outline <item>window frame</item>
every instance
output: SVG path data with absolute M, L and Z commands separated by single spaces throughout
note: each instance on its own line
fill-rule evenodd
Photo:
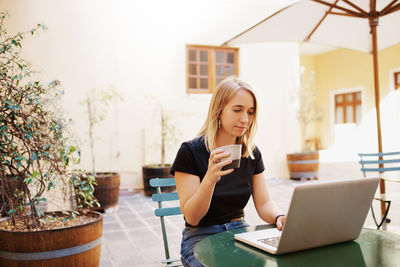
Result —
M 232 75 L 238 76 L 239 72 L 238 68 L 239 62 L 239 48 L 235 47 L 220 46 L 198 45 L 187 44 L 185 49 L 186 53 L 186 93 L 195 94 L 213 93 L 216 85 L 215 85 L 217 77 L 216 68 L 217 64 L 216 61 L 215 52 L 219 51 L 228 52 L 234 52 L 234 74 Z M 193 78 L 192 74 L 189 74 L 189 64 L 194 62 L 189 60 L 189 50 L 197 50 L 195 51 L 204 50 L 208 50 L 208 88 L 204 89 L 198 88 L 199 89 L 189 88 L 189 78 Z M 197 71 L 196 78 L 199 79 L 200 72 L 199 69 L 199 65 L 196 65 Z M 223 63 L 226 64 L 226 62 Z
M 359 104 L 362 112 L 362 102 L 363 104 L 362 97 L 362 90 L 358 90 L 360 91 L 343 92 L 337 93 L 334 94 L 334 125 L 339 124 L 346 124 L 350 123 L 359 124 L 362 122 L 357 122 L 356 117 L 356 108 Z M 353 112 L 353 121 L 351 122 L 347 122 L 346 109 L 347 106 L 352 106 Z M 337 119 L 337 109 L 338 107 L 342 107 L 343 113 L 343 122 L 338 124 Z M 346 95 L 352 95 L 352 101 L 350 102 L 346 100 Z M 342 103 L 337 103 L 336 99 L 337 99 L 338 96 L 342 96 L 343 100 L 342 99 Z M 356 100 L 356 94 L 359 93 L 360 95 L 360 100 Z
M 394 90 L 398 90 L 400 87 L 400 71 L 395 71 L 393 72 L 394 78 Z

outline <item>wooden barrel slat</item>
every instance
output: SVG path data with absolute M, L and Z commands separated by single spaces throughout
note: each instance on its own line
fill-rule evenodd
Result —
M 15 253 L 19 253 L 42 252 L 66 249 L 87 244 L 101 238 L 102 234 L 102 215 L 96 212 L 88 212 L 87 216 L 96 217 L 94 221 L 84 224 L 66 228 L 48 230 L 44 230 L 32 232 L 13 232 L 0 230 L 0 251 Z M 64 257 L 58 259 L 54 259 L 27 261 L 21 261 L 6 259 L 0 257 L 0 266 L 76 266 L 99 266 L 101 244 L 86 251 L 77 254 Z
M 98 184 L 96 185 L 94 195 L 98 200 L 101 206 L 99 209 L 106 209 L 117 205 L 119 196 L 120 178 L 120 173 L 96 173 L 96 180 Z
M 309 172 L 313 171 L 318 170 L 319 164 L 320 163 L 296 164 L 291 164 L 289 163 L 288 165 L 291 172 Z
M 150 185 L 150 180 L 153 178 L 173 178 L 173 177 L 170 172 L 172 166 L 168 165 L 167 165 L 163 167 L 159 165 L 155 166 L 146 165 L 142 167 L 142 171 L 144 188 L 144 192 L 146 196 L 150 196 L 157 191 L 156 190 L 156 189 Z M 168 186 L 170 187 L 165 187 L 163 188 L 163 192 L 171 192 L 176 190 L 176 186 Z
M 16 261 L 4 259 L 0 259 L 0 267 L 56 267 L 54 266 L 61 267 L 68 267 L 72 266 L 77 267 L 98 267 L 100 264 L 100 260 L 101 246 L 97 246 L 97 247 L 82 253 L 66 257 L 51 259 L 43 261 Z
M 296 154 L 287 154 L 287 160 L 290 161 L 307 160 L 318 160 L 319 158 L 319 153 L 307 153 L 303 154 L 300 153 Z
M 85 252 L 98 246 L 101 245 L 102 240 L 103 239 L 99 238 L 95 240 L 81 245 L 80 245 L 63 249 L 37 252 L 12 252 L 0 251 L 0 258 L 8 259 L 13 260 L 19 261 L 40 260 L 44 260 L 69 256 Z
M 290 173 L 290 178 L 317 178 L 318 174 L 319 164 L 319 153 L 298 153 L 296 154 L 287 154 L 287 163 Z

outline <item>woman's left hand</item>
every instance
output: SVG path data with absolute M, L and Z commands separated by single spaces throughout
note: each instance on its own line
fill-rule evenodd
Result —
M 280 216 L 279 218 L 278 216 L 276 223 L 277 229 L 281 231 L 282 230 L 285 223 L 286 217 L 287 216 Z

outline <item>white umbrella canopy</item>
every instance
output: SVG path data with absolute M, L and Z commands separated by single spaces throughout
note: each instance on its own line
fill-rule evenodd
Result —
M 224 43 L 231 45 L 248 43 L 278 41 L 286 41 L 309 42 L 344 48 L 366 52 L 372 52 L 372 48 L 371 31 L 369 22 L 370 4 L 370 0 L 356 0 L 346 1 L 326 0 L 322 1 L 305 0 L 299 1 L 280 10 L 252 27 L 229 40 Z M 400 1 L 384 0 L 378 0 L 376 4 L 377 15 L 379 19 L 378 26 L 379 33 L 377 37 L 378 49 L 383 49 L 398 43 L 400 43 L 400 36 L 398 28 L 400 25 L 400 12 L 394 12 L 400 10 Z M 392 8 L 382 12 L 390 3 Z M 335 4 L 335 8 L 330 8 L 330 4 Z M 350 4 L 353 4 L 362 10 L 359 10 Z M 323 19 L 322 24 L 318 23 Z M 331 12 L 329 13 L 325 16 L 326 12 Z
M 378 72 L 378 50 L 400 43 L 399 29 L 400 25 L 400 0 L 301 0 L 283 8 L 250 28 L 227 41 L 221 45 L 230 45 L 259 42 L 286 41 L 309 42 L 372 53 L 373 58 L 375 98 L 378 144 L 378 151 L 382 153 L 382 140 L 380 116 L 380 104 Z M 380 193 L 385 194 L 385 182 L 381 179 L 380 186 Z M 386 208 L 385 203 L 381 202 L 381 214 L 385 214 Z

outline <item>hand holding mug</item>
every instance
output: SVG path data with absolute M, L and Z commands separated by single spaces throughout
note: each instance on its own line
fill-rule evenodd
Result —
M 226 152 L 222 149 L 217 148 L 210 153 L 210 155 L 208 163 L 208 169 L 206 175 L 210 179 L 215 183 L 219 181 L 220 177 L 228 174 L 232 172 L 233 170 L 234 169 L 222 170 L 223 167 L 228 165 L 232 163 L 232 160 L 229 159 L 231 153 L 227 152 Z

